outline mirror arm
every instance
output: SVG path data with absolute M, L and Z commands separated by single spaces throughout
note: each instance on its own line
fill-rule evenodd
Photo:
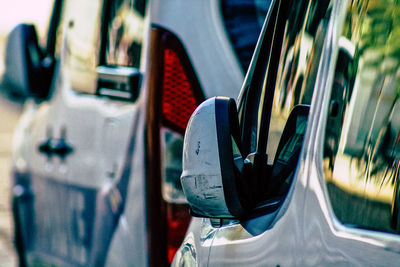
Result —
M 268 163 L 268 154 L 262 154 L 255 152 L 248 155 L 244 161 L 244 164 L 242 174 L 240 178 L 242 186 L 244 192 L 243 193 L 249 201 L 251 200 L 253 206 L 264 199 L 264 197 L 271 175 L 271 167 Z

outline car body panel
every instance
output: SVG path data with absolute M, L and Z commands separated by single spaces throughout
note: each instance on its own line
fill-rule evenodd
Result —
M 219 95 L 223 92 L 227 92 L 226 96 L 237 97 L 241 85 L 243 81 L 244 75 L 237 60 L 223 24 L 220 18 L 221 12 L 219 5 L 220 1 L 216 0 L 199 1 L 193 0 L 185 1 L 167 0 L 152 1 L 152 24 L 159 25 L 176 33 L 185 45 L 188 54 L 191 59 L 206 97 Z M 221 78 L 221 72 L 214 70 L 219 70 L 224 72 L 224 78 Z M 177 17 L 181 17 L 178 21 Z M 190 27 L 186 26 L 190 23 Z
M 185 238 L 173 261 L 172 266 L 181 266 L 185 265 L 194 266 L 208 266 L 208 260 L 211 247 L 213 244 L 215 236 L 218 230 L 218 227 L 213 226 L 209 219 L 203 218 L 193 217 L 190 224 Z
M 37 213 L 36 218 L 48 218 L 43 221 L 37 221 L 37 228 L 36 233 L 38 238 L 43 237 L 56 243 L 60 241 L 59 235 L 66 235 L 64 239 L 71 239 L 75 235 L 84 236 L 89 233 L 70 232 L 65 232 L 65 227 L 82 224 L 75 213 L 82 213 L 86 210 L 96 211 L 96 194 L 114 186 L 124 172 L 127 150 L 129 142 L 134 142 L 143 146 L 143 135 L 137 135 L 132 138 L 129 129 L 133 128 L 134 119 L 139 120 L 139 105 L 113 103 L 106 99 L 99 100 L 92 96 L 75 95 L 65 85 L 59 89 L 64 90 L 64 95 L 55 93 L 52 102 L 39 108 L 30 126 L 29 137 L 30 142 L 26 168 L 32 177 L 33 192 L 51 192 L 51 194 L 39 194 L 50 198 L 40 200 L 38 197 L 34 200 L 39 201 L 35 210 L 45 212 L 46 214 Z M 66 129 L 66 139 L 75 150 L 64 161 L 55 157 L 50 159 L 38 152 L 38 145 L 44 141 L 49 131 L 49 126 L 57 135 L 61 128 Z M 143 246 L 144 234 L 143 230 L 145 222 L 142 215 L 135 223 L 136 227 L 131 229 L 137 237 L 135 246 Z M 139 183 L 139 188 L 144 179 L 144 173 L 136 170 L 143 166 L 143 161 L 139 161 L 131 170 L 133 179 Z M 94 214 L 87 216 L 93 219 L 87 227 L 87 232 L 92 229 L 94 222 Z M 45 234 L 39 229 L 54 224 Z M 143 202 L 139 194 L 133 194 L 139 199 Z M 64 226 L 59 225 L 58 222 L 66 222 Z M 66 247 L 59 251 L 65 254 Z M 50 243 L 47 248 L 56 247 Z M 15 162 L 23 160 L 16 157 Z M 93 136 L 86 135 L 93 132 Z M 64 217 L 71 216 L 71 220 Z M 43 184 L 39 181 L 48 181 Z M 53 215 L 57 220 L 51 219 Z M 89 246 L 88 252 L 93 247 Z M 90 260 L 86 255 L 85 260 Z M 48 124 L 42 124 L 45 120 Z M 65 207 L 65 203 L 71 204 Z M 140 204 L 139 209 L 144 207 Z M 93 129 L 100 129 L 94 132 Z M 84 260 L 80 263 L 85 264 Z

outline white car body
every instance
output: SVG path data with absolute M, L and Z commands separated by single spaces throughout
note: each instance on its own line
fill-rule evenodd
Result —
M 397 57 L 382 48 L 398 48 L 398 43 L 388 37 L 374 43 L 372 34 L 390 34 L 398 25 L 387 31 L 372 27 L 398 16 L 393 10 L 399 7 L 394 3 L 367 3 L 363 1 L 277 1 L 273 3 L 240 96 L 238 106 L 242 140 L 241 149 L 246 148 L 246 132 L 246 126 L 254 125 L 255 131 L 247 136 L 250 140 L 268 139 L 264 166 L 272 170 L 253 174 L 237 167 L 241 173 L 231 177 L 224 176 L 223 171 L 228 166 L 222 164 L 215 170 L 222 160 L 233 161 L 235 154 L 221 154 L 221 147 L 226 148 L 220 138 L 219 124 L 209 118 L 218 118 L 217 107 L 214 100 L 208 100 L 198 107 L 192 118 L 185 136 L 182 182 L 185 193 L 193 211 L 197 214 L 192 220 L 185 239 L 175 257 L 172 266 L 397 266 L 400 261 L 400 242 L 398 220 L 398 147 L 398 99 L 395 91 L 399 68 Z M 243 179 L 251 188 L 253 179 L 271 179 L 276 161 L 269 161 L 282 155 L 275 150 L 279 143 L 275 131 L 284 138 L 283 126 L 288 118 L 288 114 L 298 103 L 310 107 L 307 127 L 290 185 L 283 195 L 273 192 L 271 199 L 265 199 L 242 215 L 226 214 L 226 209 L 215 211 L 229 206 L 234 199 L 244 197 L 256 199 L 257 193 L 250 196 L 240 195 L 242 191 L 228 192 L 221 198 L 216 193 L 207 202 L 191 183 L 187 183 L 188 176 L 203 180 L 204 191 L 214 189 L 225 190 L 225 184 L 231 184 Z M 199 141 L 215 144 L 213 149 L 196 151 L 199 161 L 193 160 L 193 146 Z M 257 157 L 259 146 L 255 152 L 251 149 L 242 155 L 244 164 L 256 164 L 252 157 Z M 247 106 L 259 104 L 252 88 L 262 96 L 259 106 L 251 110 L 257 118 L 244 116 Z M 212 167 L 213 175 L 198 169 L 204 162 L 203 157 L 215 163 Z M 269 111 L 262 110 L 270 91 L 275 92 Z M 270 133 L 257 127 L 264 119 L 270 124 Z M 295 83 L 300 72 L 306 79 L 300 88 Z M 315 18 L 315 14 L 319 15 L 314 31 L 308 28 Z M 297 55 L 301 66 L 289 66 Z M 271 42 L 277 44 L 266 52 L 262 50 Z M 268 64 L 257 63 L 270 54 Z M 387 145 L 392 157 L 383 157 Z M 267 74 L 274 68 L 279 72 L 271 77 Z M 395 67 L 391 70 L 384 68 L 390 61 Z M 332 183 L 338 188 L 345 193 L 335 193 Z M 207 118 L 196 117 L 209 110 Z M 397 174 L 388 179 L 386 175 L 392 171 Z M 306 90 L 312 90 L 312 96 L 306 97 Z M 268 180 L 263 186 L 273 185 L 272 180 Z M 333 145 L 330 138 L 336 138 L 338 143 Z M 277 39 L 271 38 L 271 27 Z M 346 68 L 354 62 L 356 68 Z M 301 14 L 299 5 L 306 7 Z M 266 210 L 267 204 L 276 208 Z M 213 209 L 206 205 L 215 202 Z M 296 93 L 303 97 L 296 101 Z M 354 80 L 345 75 L 354 75 Z M 233 129 L 230 136 L 236 137 Z M 340 135 L 331 134 L 338 131 Z

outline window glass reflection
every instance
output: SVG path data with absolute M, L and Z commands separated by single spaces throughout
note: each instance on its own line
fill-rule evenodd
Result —
M 139 68 L 142 44 L 143 40 L 144 14 L 146 2 L 145 0 L 119 0 L 114 2 L 113 0 L 110 11 L 110 19 L 108 23 L 108 29 L 106 48 L 106 64 L 110 65 L 127 66 Z
M 98 36 L 97 34 L 100 23 L 101 11 L 100 13 L 101 1 L 92 1 L 88 3 L 84 2 L 84 5 L 81 1 L 75 0 L 70 0 L 64 7 L 64 11 L 62 20 L 64 24 L 67 23 L 67 32 L 66 43 L 67 41 L 66 53 L 71 57 L 68 57 L 68 63 L 75 67 L 85 71 L 89 69 L 94 69 L 96 65 L 97 40 Z
M 310 105 L 315 83 L 316 71 L 318 67 L 323 42 L 330 13 L 330 1 L 323 0 L 306 2 L 302 1 L 293 1 L 293 7 L 288 15 L 287 28 L 283 42 L 282 55 L 279 65 L 279 69 L 273 103 L 271 121 L 268 142 L 267 151 L 269 163 L 273 163 L 278 145 L 285 125 L 290 113 L 296 105 L 303 104 Z
M 392 232 L 399 231 L 399 216 L 398 177 L 400 162 L 400 116 L 396 116 L 400 111 L 399 97 L 400 90 L 400 5 L 393 1 L 350 1 L 343 33 L 339 41 L 339 54 L 331 96 L 326 132 L 324 152 L 324 167 L 328 191 L 335 214 L 342 223 L 358 227 Z
M 66 70 L 65 74 L 70 82 L 72 89 L 78 92 L 87 93 L 91 94 L 95 92 L 96 77 L 95 76 L 98 60 L 97 56 L 99 47 L 98 45 L 99 33 L 101 22 L 101 10 L 102 0 L 91 1 L 69 0 L 64 3 L 63 9 L 62 20 L 63 29 L 57 33 L 63 35 L 62 53 L 65 57 L 65 64 Z
M 295 173 L 307 126 L 309 109 L 314 89 L 316 73 L 319 62 L 328 22 L 330 18 L 331 0 L 320 0 L 298 1 L 294 0 L 283 3 L 280 11 L 278 25 L 275 29 L 273 54 L 269 60 L 269 65 L 260 64 L 256 66 L 255 75 L 250 86 L 245 88 L 242 96 L 249 97 L 244 105 L 239 104 L 239 112 L 242 116 L 242 130 L 244 134 L 242 148 L 247 156 L 247 161 L 253 163 L 253 167 L 256 171 L 259 163 L 263 179 L 253 178 L 258 185 L 256 190 L 261 190 L 260 197 L 254 202 L 261 202 L 265 200 L 283 200 L 290 187 Z M 272 12 L 276 12 L 278 6 L 273 6 Z M 261 83 L 257 79 L 260 72 L 265 75 L 260 75 Z M 260 50 L 261 53 L 266 50 Z M 275 48 L 279 45 L 279 49 Z

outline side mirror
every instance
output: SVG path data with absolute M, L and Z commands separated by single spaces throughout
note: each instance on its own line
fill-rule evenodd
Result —
M 183 190 L 194 215 L 215 218 L 236 218 L 246 216 L 249 212 L 268 211 L 276 210 L 287 193 L 296 169 L 307 126 L 309 109 L 309 105 L 298 105 L 294 107 L 287 121 L 278 145 L 273 165 L 269 166 L 270 170 L 261 173 L 249 171 L 249 167 L 240 152 L 240 135 L 236 105 L 234 99 L 215 97 L 204 102 L 195 110 L 188 124 L 184 140 L 183 157 L 183 169 L 181 180 Z M 249 195 L 249 186 L 261 187 L 257 194 Z M 266 175 L 262 182 L 253 185 L 252 181 L 258 180 L 260 175 Z
M 5 70 L 3 79 L 4 85 L 10 88 L 10 94 L 22 97 L 33 96 L 40 98 L 47 98 L 50 87 L 54 65 L 54 61 L 53 56 L 45 57 L 40 50 L 36 30 L 34 26 L 29 24 L 20 24 L 11 31 L 8 37 L 6 46 L 5 63 Z
M 239 126 L 235 100 L 221 97 L 214 97 L 202 103 L 194 112 L 188 124 L 184 140 L 183 157 L 183 172 L 181 177 L 181 181 L 183 189 L 192 211 L 196 215 L 207 217 L 226 218 L 233 218 L 241 216 L 248 208 L 245 200 L 240 194 L 240 169 L 243 162 L 239 149 Z

